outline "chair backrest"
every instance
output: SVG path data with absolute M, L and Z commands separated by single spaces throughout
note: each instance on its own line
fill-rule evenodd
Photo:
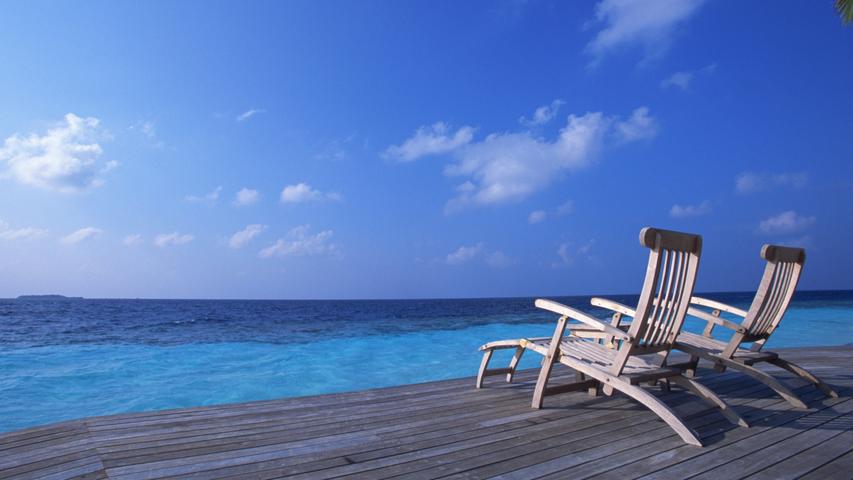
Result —
M 767 262 L 760 284 L 750 308 L 742 324 L 747 333 L 741 341 L 752 341 L 766 339 L 775 330 L 785 313 L 798 283 L 805 260 L 805 250 L 801 248 L 788 247 L 772 245 L 764 245 L 761 250 L 761 255 Z
M 619 353 L 612 367 L 613 373 L 620 374 L 627 360 L 628 356 L 662 352 L 660 362 L 664 361 L 680 331 L 686 315 L 695 284 L 702 247 L 702 238 L 698 235 L 664 230 L 646 227 L 640 233 L 640 243 L 651 250 L 649 256 L 645 279 L 634 318 L 628 332 L 633 339 L 622 343 Z

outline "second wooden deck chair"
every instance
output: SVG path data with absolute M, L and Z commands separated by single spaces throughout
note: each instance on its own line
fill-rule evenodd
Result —
M 686 332 L 679 333 L 674 347 L 691 355 L 690 361 L 679 366 L 685 369 L 688 376 L 694 375 L 700 358 L 713 363 L 716 371 L 724 371 L 727 367 L 739 371 L 767 385 L 795 407 L 806 408 L 805 403 L 787 387 L 769 374 L 755 367 L 756 363 L 766 362 L 787 370 L 812 383 L 827 396 L 837 398 L 838 394 L 816 376 L 799 366 L 781 358 L 778 353 L 764 350 L 763 346 L 777 328 L 787 309 L 797 285 L 805 260 L 804 249 L 771 245 L 764 245 L 761 250 L 761 256 L 767 263 L 758 289 L 748 312 L 720 302 L 693 296 L 690 302 L 696 306 L 689 309 L 688 314 L 708 322 L 702 335 Z M 629 317 L 633 316 L 633 310 L 625 306 L 602 298 L 592 298 L 591 303 Z M 713 337 L 713 329 L 718 326 L 731 330 L 734 335 L 726 342 Z M 721 318 L 722 311 L 743 318 L 740 324 Z M 615 317 L 611 326 L 625 329 L 627 325 L 620 325 L 620 318 Z M 750 348 L 743 348 L 744 343 L 752 343 Z M 709 308 L 710 313 L 697 307 Z
M 484 376 L 497 372 L 511 375 L 524 350 L 531 350 L 544 356 L 532 402 L 533 408 L 541 408 L 545 396 L 569 391 L 600 387 L 609 396 L 616 390 L 628 395 L 654 412 L 672 428 L 686 443 L 702 446 L 698 436 L 664 403 L 639 384 L 668 378 L 719 409 L 731 422 L 746 427 L 746 422 L 712 391 L 694 380 L 683 375 L 680 369 L 668 367 L 665 362 L 684 321 L 694 287 L 701 250 L 701 236 L 645 227 L 640 233 L 640 243 L 650 249 L 646 275 L 634 320 L 627 331 L 615 328 L 582 312 L 549 300 L 537 299 L 534 305 L 561 315 L 551 339 L 524 339 L 496 342 L 482 346 L 484 356 L 477 382 L 479 388 Z M 620 340 L 615 348 L 573 336 L 564 336 L 576 326 L 593 329 Z M 511 347 L 518 349 L 510 368 L 489 370 L 488 363 L 493 350 Z M 548 386 L 553 366 L 558 362 L 576 371 L 579 377 L 577 382 L 556 386 Z M 581 324 L 569 324 L 569 319 L 578 320 Z
M 715 301 L 697 297 L 692 297 L 691 304 L 708 308 L 710 312 L 691 307 L 689 314 L 706 321 L 707 325 L 702 335 L 684 332 L 677 338 L 675 347 L 691 355 L 691 363 L 688 368 L 689 373 L 694 372 L 700 358 L 714 363 L 715 369 L 721 372 L 728 367 L 748 375 L 770 387 L 795 407 L 806 408 L 805 403 L 787 387 L 765 372 L 754 367 L 755 363 L 766 362 L 789 371 L 813 384 L 827 396 L 837 398 L 838 394 L 813 374 L 801 367 L 781 358 L 777 353 L 763 350 L 764 345 L 777 328 L 786 312 L 799 280 L 805 260 L 804 249 L 772 245 L 764 245 L 761 250 L 761 256 L 767 263 L 759 286 L 750 308 L 746 311 Z M 731 340 L 725 342 L 712 338 L 715 325 L 734 331 Z M 721 318 L 721 311 L 744 318 L 742 322 L 738 324 Z M 742 348 L 744 343 L 752 343 L 750 349 Z

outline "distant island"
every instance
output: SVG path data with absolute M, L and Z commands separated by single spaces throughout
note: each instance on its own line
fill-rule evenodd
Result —
M 83 297 L 68 297 L 63 295 L 55 294 L 49 294 L 45 295 L 21 295 L 16 298 L 19 300 L 74 300 L 83 299 Z

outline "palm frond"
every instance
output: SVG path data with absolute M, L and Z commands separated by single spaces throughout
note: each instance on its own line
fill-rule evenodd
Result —
M 835 0 L 835 8 L 838 12 L 841 17 L 844 24 L 846 25 L 853 21 L 853 0 Z

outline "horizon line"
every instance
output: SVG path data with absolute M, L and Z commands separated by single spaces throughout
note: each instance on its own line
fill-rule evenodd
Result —
M 0 298 L 0 301 L 7 300 L 26 300 L 30 297 L 53 297 L 58 300 L 133 300 L 156 301 L 303 301 L 307 302 L 338 301 L 417 301 L 440 300 L 498 300 L 521 299 L 552 297 L 561 298 L 606 296 L 619 297 L 640 295 L 636 293 L 597 293 L 595 294 L 558 294 L 499 296 L 467 297 L 421 297 L 393 298 L 389 297 L 381 298 L 168 298 L 146 297 L 97 297 L 69 296 L 62 294 L 22 294 L 15 297 Z M 853 288 L 844 288 L 840 289 L 818 289 L 798 290 L 794 295 L 798 293 L 831 292 L 853 292 Z M 696 293 L 700 295 L 711 294 L 753 294 L 753 291 L 703 291 Z

